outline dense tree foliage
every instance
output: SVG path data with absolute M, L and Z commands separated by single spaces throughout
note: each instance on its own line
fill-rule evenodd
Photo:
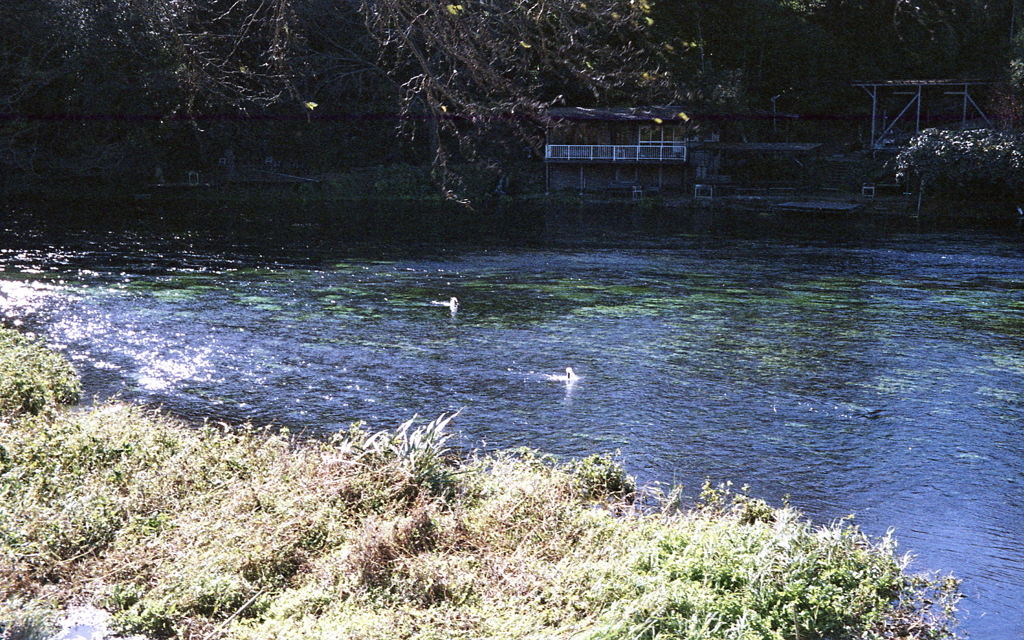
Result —
M 156 165 L 175 171 L 214 160 L 230 148 L 240 156 L 291 156 L 322 171 L 348 165 L 392 162 L 431 163 L 454 157 L 496 168 L 537 148 L 538 118 L 549 105 L 614 106 L 684 102 L 712 113 L 751 114 L 776 109 L 835 122 L 870 108 L 852 81 L 893 78 L 966 78 L 1008 81 L 998 105 L 1004 125 L 1018 125 L 1024 89 L 1024 3 L 1016 0 L 358 0 L 5 0 L 0 16 L 0 185 L 31 176 L 150 178 Z M 846 135 L 843 126 L 813 135 Z M 396 125 L 414 136 L 395 137 Z

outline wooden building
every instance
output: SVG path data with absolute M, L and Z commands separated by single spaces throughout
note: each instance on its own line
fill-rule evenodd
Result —
M 613 109 L 555 108 L 548 110 L 549 123 L 545 156 L 547 191 L 570 189 L 580 191 L 626 191 L 636 193 L 683 187 L 686 168 L 693 161 L 688 152 L 688 141 L 694 134 L 692 119 L 684 107 Z
M 785 164 L 783 157 L 813 151 L 822 145 L 814 143 L 799 143 L 728 141 L 729 133 L 724 127 L 740 119 L 720 116 L 703 118 L 686 107 L 668 106 L 609 109 L 557 108 L 548 111 L 549 123 L 545 156 L 547 191 L 574 190 L 581 194 L 585 192 L 625 193 L 638 197 L 651 192 L 672 192 L 688 194 L 713 193 L 721 186 L 735 185 L 737 177 L 722 172 L 741 166 L 752 166 L 756 158 L 767 158 L 768 163 Z M 748 182 L 751 176 L 740 176 L 738 183 Z

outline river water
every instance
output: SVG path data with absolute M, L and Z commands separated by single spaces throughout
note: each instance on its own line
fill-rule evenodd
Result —
M 977 639 L 1024 639 L 1024 239 L 977 233 L 919 234 L 843 240 L 752 239 L 696 234 L 607 245 L 401 251 L 354 246 L 229 244 L 199 233 L 157 237 L 134 231 L 45 234 L 13 225 L 4 232 L 0 304 L 7 321 L 43 335 L 77 365 L 89 398 L 111 397 L 156 404 L 186 418 L 273 423 L 310 433 L 344 429 L 360 419 L 371 429 L 392 427 L 415 414 L 429 418 L 457 408 L 460 444 L 470 450 L 527 446 L 566 456 L 615 451 L 641 482 L 681 483 L 695 496 L 704 480 L 750 485 L 751 493 L 777 504 L 786 499 L 820 523 L 848 516 L 872 536 L 893 528 L 902 550 L 915 555 L 914 570 L 951 572 L 963 579 L 962 628 Z M 549 379 L 569 365 L 582 377 L 571 385 Z M 459 299 L 458 313 L 435 303 Z

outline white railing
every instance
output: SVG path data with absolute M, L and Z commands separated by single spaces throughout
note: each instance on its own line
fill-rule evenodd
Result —
M 625 162 L 660 161 L 672 161 L 681 162 L 687 160 L 687 145 L 682 142 L 669 144 L 659 143 L 644 143 L 637 145 L 546 145 L 546 160 Z

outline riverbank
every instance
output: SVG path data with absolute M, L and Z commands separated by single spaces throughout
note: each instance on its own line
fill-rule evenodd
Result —
M 950 637 L 957 582 L 909 576 L 891 538 L 870 539 L 845 522 L 817 528 L 789 507 L 776 508 L 725 487 L 706 487 L 699 503 L 681 511 L 674 496 L 636 488 L 618 461 L 604 455 L 564 463 L 532 451 L 457 456 L 446 446 L 453 416 L 406 424 L 393 432 L 370 434 L 356 427 L 328 441 L 302 441 L 282 431 L 208 423 L 194 428 L 140 407 L 108 403 L 88 411 L 65 411 L 56 399 L 40 408 L 7 411 L 0 433 L 3 501 L 2 626 L 9 637 L 37 637 L 68 605 L 93 604 L 111 612 L 114 629 L 156 637 L 289 638 L 636 638 Z

